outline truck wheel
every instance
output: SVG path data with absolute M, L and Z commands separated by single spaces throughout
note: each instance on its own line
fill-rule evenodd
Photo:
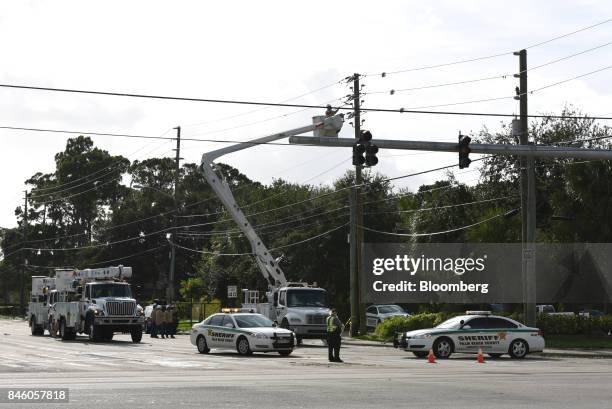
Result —
M 296 336 L 296 345 L 301 346 L 302 344 L 302 337 L 300 336 Z
M 207 345 L 206 339 L 203 335 L 199 335 L 196 341 L 197 348 L 199 353 L 204 354 L 206 354 L 210 352 L 210 350 Z
M 88 322 L 88 332 L 89 340 L 92 342 L 97 342 L 100 338 L 100 334 L 101 330 L 97 325 L 96 327 L 94 319 L 89 319 Z
M 112 341 L 114 335 L 113 331 L 106 329 L 103 333 L 103 337 L 104 341 L 108 342 Z
M 70 334 L 70 330 L 66 327 L 66 323 L 64 318 L 61 318 L 60 323 L 59 334 L 61 339 L 64 340 L 69 340 L 71 339 Z
M 292 355 L 290 354 L 294 351 L 290 350 L 286 350 L 288 351 L 278 351 L 278 353 L 282 356 L 287 356 Z
M 244 355 L 244 356 L 253 354 L 252 353 L 248 340 L 243 336 L 242 336 L 238 339 L 237 344 L 237 351 L 240 355 Z
M 142 336 L 142 328 L 137 328 L 139 329 L 133 329 L 131 332 L 131 338 L 133 343 L 137 343 L 141 342 Z

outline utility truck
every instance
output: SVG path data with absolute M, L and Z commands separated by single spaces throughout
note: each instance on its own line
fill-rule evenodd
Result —
M 112 340 L 114 332 L 130 333 L 133 343 L 141 342 L 144 319 L 143 310 L 132 296 L 130 284 L 125 280 L 131 277 L 132 271 L 131 267 L 120 266 L 114 267 L 78 270 L 56 270 L 56 285 L 58 300 L 50 307 L 49 319 L 54 335 L 57 331 L 63 340 L 70 340 L 75 339 L 77 333 L 86 333 L 91 341 Z
M 27 315 L 32 335 L 43 335 L 45 330 L 48 329 L 48 316 L 50 304 L 50 297 L 51 291 L 55 289 L 55 278 L 43 276 L 32 276 L 32 285 Z
M 201 161 L 201 169 L 208 183 L 249 242 L 254 256 L 261 273 L 267 281 L 266 301 L 261 302 L 258 290 L 243 289 L 244 303 L 242 307 L 248 311 L 257 312 L 264 315 L 284 328 L 292 330 L 296 335 L 298 344 L 304 338 L 324 339 L 326 335 L 325 319 L 329 314 L 329 304 L 326 290 L 317 286 L 302 282 L 289 282 L 279 264 L 279 259 L 274 258 L 251 225 L 238 205 L 227 182 L 216 173 L 213 161 L 224 155 L 242 150 L 253 146 L 312 131 L 319 135 L 336 136 L 342 126 L 344 120 L 343 115 L 333 115 L 329 106 L 325 116 L 313 117 L 313 124 L 256 139 L 249 142 L 226 147 L 203 154 Z

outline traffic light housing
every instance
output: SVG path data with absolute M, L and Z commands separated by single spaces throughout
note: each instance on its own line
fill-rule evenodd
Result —
M 459 142 L 458 146 L 459 158 L 459 168 L 461 169 L 469 167 L 471 160 L 468 155 L 471 153 L 471 149 L 469 145 L 471 141 L 470 137 L 466 135 L 461 135 L 460 132 L 458 138 Z
M 375 156 L 378 152 L 378 147 L 371 142 L 372 138 L 371 132 L 366 130 L 362 130 L 359 139 L 353 147 L 353 166 L 365 166 L 369 167 L 374 166 L 378 163 L 378 158 Z

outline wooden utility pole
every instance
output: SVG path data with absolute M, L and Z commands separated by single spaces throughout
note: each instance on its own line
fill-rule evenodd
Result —
M 181 127 L 178 126 L 174 128 L 177 132 L 177 139 L 175 163 L 175 171 L 174 192 L 173 197 L 174 201 L 173 228 L 173 232 L 171 244 L 171 255 L 169 277 L 168 293 L 167 297 L 169 303 L 174 302 L 175 294 L 175 275 L 176 253 L 176 248 L 174 244 L 178 217 L 178 189 L 180 178 L 180 147 Z
M 25 278 L 27 259 L 25 253 L 22 253 L 22 260 L 23 264 L 21 269 L 20 282 L 20 313 L 22 317 L 25 313 L 25 293 L 24 295 L 25 287 Z M 24 210 L 22 224 L 22 232 L 23 242 L 22 247 L 25 247 L 27 240 L 28 209 L 28 193 L 25 189 L 24 206 Z
M 522 226 L 522 243 L 523 247 L 522 256 L 523 307 L 525 323 L 529 326 L 536 326 L 536 261 L 535 244 L 536 222 L 535 175 L 534 157 L 520 157 L 521 181 L 521 204 Z M 519 74 L 514 76 L 519 78 L 519 90 L 518 94 L 520 115 L 519 140 L 520 145 L 529 145 L 528 130 L 528 105 L 527 100 L 528 96 L 527 77 L 527 53 L 524 49 L 513 54 L 519 56 Z
M 355 186 L 352 190 L 351 195 L 352 201 L 350 209 L 351 213 L 350 223 L 351 253 L 350 267 L 351 271 L 350 289 L 351 309 L 351 336 L 357 335 L 357 329 L 363 335 L 366 331 L 365 312 L 361 304 L 360 291 L 360 274 L 362 270 L 361 262 L 362 264 L 361 256 L 363 237 L 363 203 L 361 195 L 361 186 L 363 182 L 362 170 L 362 166 L 356 165 L 355 170 Z M 360 83 L 360 74 L 356 73 L 353 76 L 353 115 L 355 140 L 359 141 L 361 132 L 361 115 L 360 106 L 361 102 Z

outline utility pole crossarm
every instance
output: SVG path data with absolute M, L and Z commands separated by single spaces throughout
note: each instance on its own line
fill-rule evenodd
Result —
M 243 150 L 264 143 L 271 142 L 294 135 L 311 131 L 329 125 L 338 130 L 342 128 L 343 120 L 342 114 L 326 118 L 321 122 L 252 140 L 247 143 L 242 143 L 226 147 L 203 154 L 201 162 L 201 169 L 208 183 L 231 216 L 250 243 L 259 268 L 270 285 L 285 285 L 287 281 L 284 273 L 272 255 L 249 222 L 237 203 L 227 182 L 215 172 L 213 161 L 226 154 Z
M 514 155 L 526 157 L 574 158 L 597 160 L 612 160 L 612 150 L 564 147 L 540 145 L 514 145 L 492 144 L 476 144 L 469 144 L 472 153 L 508 155 Z M 404 140 L 399 140 L 377 139 L 375 144 L 380 148 L 389 149 L 431 151 L 448 152 L 458 152 L 458 143 L 446 142 L 414 141 Z M 292 144 L 297 144 L 318 145 L 328 147 L 351 147 L 355 144 L 355 140 L 350 138 L 309 137 L 305 136 L 293 136 L 288 140 Z

